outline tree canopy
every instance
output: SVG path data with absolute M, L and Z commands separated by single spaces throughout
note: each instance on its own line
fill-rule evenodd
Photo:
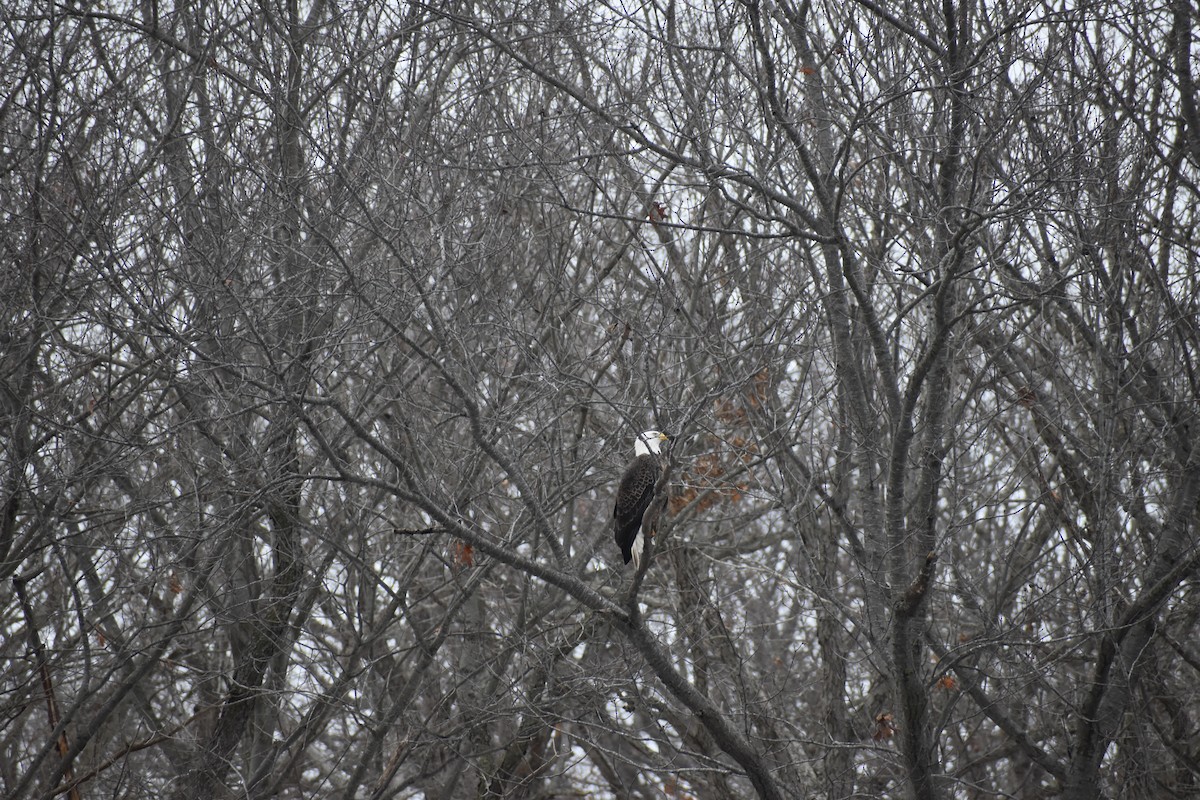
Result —
M 6 798 L 854 798 L 1200 797 L 1200 151 L 1194 3 L 749 0 L 689 2 L 242 2 L 50 4 L 17 0 L 4 8 L 0 88 L 0 581 L 0 788 Z M 612 497 L 640 430 L 673 431 L 651 562 L 625 568 L 612 537 Z

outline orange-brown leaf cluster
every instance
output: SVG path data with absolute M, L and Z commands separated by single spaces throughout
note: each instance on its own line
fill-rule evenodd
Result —
M 770 371 L 765 368 L 756 373 L 750 386 L 746 394 L 746 398 L 751 407 L 758 408 L 764 405 L 769 395 L 770 383 Z
M 674 776 L 667 778 L 664 784 L 664 792 L 667 797 L 678 798 L 678 800 L 694 800 L 694 796 L 682 790 L 678 781 Z
M 722 502 L 738 503 L 748 491 L 748 483 L 744 481 L 734 482 L 726 479 L 731 462 L 742 460 L 742 456 L 729 452 L 724 453 L 710 452 L 698 456 L 682 477 L 682 486 L 675 491 L 669 501 L 670 513 L 677 513 L 699 498 L 698 506 L 701 511 L 706 510 Z
M 718 453 L 714 452 L 703 454 L 696 458 L 692 465 L 692 473 L 698 477 L 714 479 L 719 478 L 724 475 L 726 471 L 720 462 L 720 457 Z
M 456 570 L 459 569 L 469 568 L 473 566 L 473 546 L 467 543 L 461 541 L 455 540 L 452 545 L 452 564 Z
M 872 737 L 875 741 L 879 741 L 889 739 L 895 734 L 894 716 L 889 712 L 882 712 L 875 717 L 875 729 Z
M 746 409 L 737 403 L 725 398 L 718 398 L 715 403 L 715 415 L 717 420 L 727 425 L 741 425 L 746 421 L 747 413 Z

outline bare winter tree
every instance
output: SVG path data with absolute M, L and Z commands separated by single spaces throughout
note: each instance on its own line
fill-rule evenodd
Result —
M 1200 797 L 1198 597 L 1200 274 L 1196 228 L 1200 135 L 1193 57 L 1197 9 L 1187 0 L 1152 9 L 1120 2 L 745 2 L 708 4 L 284 3 L 16 7 L 3 11 L 0 189 L 5 209 L 0 357 L 0 625 L 0 781 L 5 797 L 789 798 Z M 674 431 L 649 564 L 626 568 L 612 540 L 612 494 L 639 430 Z

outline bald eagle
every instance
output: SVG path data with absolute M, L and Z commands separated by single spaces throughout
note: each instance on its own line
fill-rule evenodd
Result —
M 653 501 L 656 484 L 661 473 L 659 458 L 661 443 L 669 440 L 669 435 L 652 430 L 640 433 L 635 442 L 635 457 L 626 470 L 619 484 L 614 507 L 614 524 L 615 540 L 621 551 L 626 565 L 632 560 L 636 571 L 644 552 L 644 542 L 641 530 L 643 515 Z

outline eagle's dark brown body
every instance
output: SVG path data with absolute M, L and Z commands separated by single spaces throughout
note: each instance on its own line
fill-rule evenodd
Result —
M 642 543 L 638 541 L 644 513 L 653 499 L 655 485 L 660 474 L 658 457 L 653 454 L 641 454 L 630 464 L 620 482 L 614 509 L 614 524 L 615 538 L 626 564 L 635 558 L 634 549 L 637 543 L 637 558 L 641 555 Z

